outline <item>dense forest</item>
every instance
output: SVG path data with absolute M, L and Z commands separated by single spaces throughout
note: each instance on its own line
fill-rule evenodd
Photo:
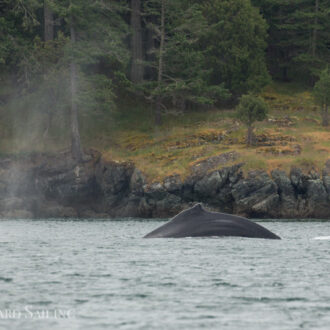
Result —
M 103 121 L 114 112 L 118 113 L 126 102 L 144 104 L 153 109 L 155 127 L 162 126 L 162 116 L 169 111 L 203 111 L 212 107 L 234 107 L 243 94 L 259 93 L 270 81 L 296 82 L 310 88 L 316 86 L 316 99 L 323 108 L 325 126 L 329 99 L 329 75 L 327 67 L 330 62 L 330 0 L 208 0 L 202 1 L 182 0 L 0 0 L 0 104 L 1 140 L 18 135 L 24 140 L 29 133 L 44 139 L 62 132 L 58 140 L 71 138 L 72 154 L 78 160 L 83 158 L 83 149 L 80 141 L 79 122 Z M 24 123 L 29 124 L 28 129 L 23 129 Z M 320 74 L 323 78 L 320 84 Z

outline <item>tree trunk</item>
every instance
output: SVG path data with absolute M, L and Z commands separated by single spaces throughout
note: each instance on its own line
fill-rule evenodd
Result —
M 319 4 L 319 0 L 315 0 L 314 19 L 314 24 L 312 38 L 312 62 L 314 66 L 316 59 L 317 38 L 317 34 L 318 30 L 317 24 L 318 26 L 318 20 Z M 314 85 L 315 81 L 315 76 L 312 75 L 311 80 L 311 84 Z
M 159 94 L 158 94 L 156 102 L 155 123 L 159 127 L 162 123 L 161 108 L 162 96 L 160 95 L 160 91 L 162 83 L 163 67 L 163 56 L 165 40 L 165 1 L 167 0 L 162 0 L 161 3 L 161 21 L 160 34 L 161 32 L 160 39 L 159 57 L 158 70 L 158 90 Z
M 77 65 L 72 57 L 70 67 L 71 92 L 71 123 L 70 121 L 71 127 L 71 147 L 72 157 L 78 162 L 82 161 L 83 157 L 83 151 L 81 146 L 81 142 L 79 130 L 78 116 L 77 99 Z M 76 40 L 75 29 L 71 21 L 70 29 L 71 45 L 73 49 Z
M 138 83 L 142 81 L 144 76 L 143 56 L 142 38 L 141 17 L 141 0 L 131 0 L 131 21 L 132 35 L 131 44 L 132 54 L 131 75 L 131 79 L 133 83 Z
M 51 9 L 49 7 L 46 1 L 47 0 L 44 0 L 44 40 L 45 42 L 50 41 L 54 39 L 54 22 L 53 13 Z
M 155 61 L 155 41 L 154 32 L 151 28 L 147 26 L 146 29 L 146 48 L 145 59 L 147 63 L 154 63 Z M 157 79 L 157 71 L 154 67 L 150 65 L 146 65 L 144 68 L 145 74 L 144 78 L 147 80 L 153 80 Z M 153 16 L 152 18 L 151 16 L 147 18 L 152 22 Z
M 282 70 L 282 81 L 287 82 L 289 81 L 288 76 L 288 67 L 286 66 L 284 66 Z
M 50 91 L 49 99 L 49 103 L 48 107 L 46 111 L 46 122 L 45 126 L 46 126 L 45 130 L 43 134 L 43 138 L 48 138 L 49 132 L 51 128 L 54 116 L 55 116 L 57 101 L 58 103 L 58 96 L 56 92 L 55 91 L 56 88 L 52 88 Z
M 247 141 L 247 145 L 250 146 L 254 145 L 254 141 L 253 126 L 251 125 L 248 126 Z
M 329 125 L 328 107 L 328 105 L 324 105 L 322 109 L 322 126 L 326 126 L 325 127 Z
M 315 59 L 316 54 L 317 36 L 317 32 L 318 18 L 319 4 L 319 0 L 315 0 L 314 21 L 313 33 L 312 38 L 312 52 L 313 62 Z
M 52 125 L 53 118 L 54 116 L 54 112 L 52 110 L 54 109 L 50 109 L 48 113 L 47 111 L 46 126 L 46 127 L 44 131 L 43 136 L 44 139 L 48 138 L 49 132 Z

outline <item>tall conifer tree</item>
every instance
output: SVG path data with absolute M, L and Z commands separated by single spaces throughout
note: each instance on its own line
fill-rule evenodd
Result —
M 126 51 L 123 42 L 127 28 L 120 15 L 122 8 L 120 3 L 115 3 L 110 0 L 101 1 L 97 0 L 49 0 L 49 4 L 58 17 L 63 20 L 65 24 L 63 30 L 68 32 L 70 42 L 69 45 L 68 59 L 70 63 L 71 115 L 70 114 L 71 140 L 71 149 L 73 158 L 80 162 L 83 158 L 83 150 L 81 145 L 79 127 L 79 109 L 83 104 L 80 100 L 82 96 L 89 100 L 100 95 L 94 89 L 82 91 L 82 84 L 81 79 L 86 78 L 88 79 L 90 68 L 99 66 L 102 61 L 120 62 L 127 58 Z M 99 82 L 107 78 L 100 73 Z

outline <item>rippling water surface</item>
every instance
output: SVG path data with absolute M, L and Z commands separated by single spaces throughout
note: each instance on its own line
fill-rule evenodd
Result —
M 0 222 L 0 329 L 222 329 L 277 329 L 330 329 L 330 222 L 264 222 L 263 225 L 281 236 L 282 241 L 257 239 L 231 238 L 141 239 L 143 235 L 160 225 L 160 221 L 140 221 L 132 219 L 123 221 L 5 220 Z

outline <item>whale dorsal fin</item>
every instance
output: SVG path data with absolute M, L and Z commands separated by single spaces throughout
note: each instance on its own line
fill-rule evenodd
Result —
M 203 203 L 198 203 L 194 205 L 194 206 L 187 210 L 188 211 L 190 212 L 188 213 L 192 213 L 196 215 L 199 214 L 207 213 L 207 212 L 204 208 L 202 204 Z
M 199 204 L 196 204 L 192 207 L 188 209 L 184 210 L 178 214 L 173 218 L 172 217 L 172 221 L 188 221 L 197 217 L 198 217 L 207 212 L 203 207 L 201 203 L 197 203 Z
M 196 210 L 196 211 L 199 210 L 203 210 L 204 212 L 204 210 L 201 203 L 198 203 L 194 205 L 191 209 Z

